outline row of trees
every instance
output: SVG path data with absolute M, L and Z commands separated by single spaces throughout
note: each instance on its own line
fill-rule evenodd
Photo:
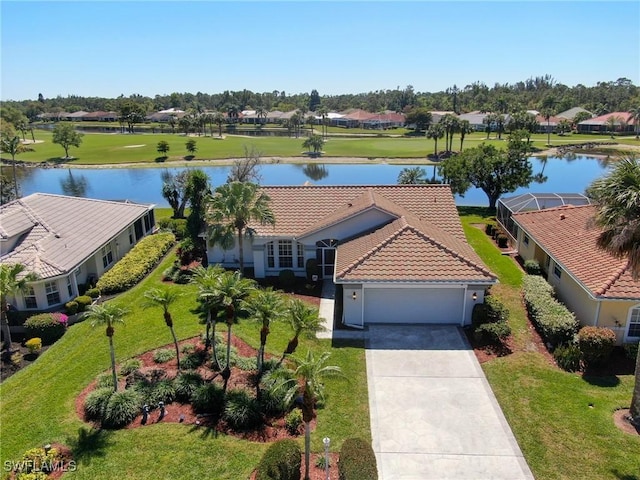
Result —
M 40 93 L 37 100 L 3 101 L 2 107 L 10 106 L 17 109 L 31 121 L 35 121 L 39 113 L 61 111 L 112 111 L 123 112 L 125 105 L 137 105 L 133 109 L 129 108 L 127 113 L 135 115 L 171 108 L 201 112 L 207 109 L 226 113 L 230 110 L 259 109 L 289 111 L 299 107 L 314 112 L 321 106 L 333 111 L 340 111 L 350 108 L 362 108 L 368 111 L 376 112 L 387 110 L 402 112 L 410 108 L 422 107 L 430 110 L 464 112 L 479 110 L 505 113 L 518 110 L 537 109 L 546 97 L 554 97 L 558 112 L 578 105 L 597 114 L 628 110 L 640 103 L 640 89 L 627 78 L 601 82 L 589 87 L 581 84 L 571 87 L 559 83 L 549 74 L 510 84 L 495 83 L 492 87 L 478 81 L 460 88 L 455 85 L 441 92 L 416 92 L 411 85 L 401 88 L 379 90 L 365 93 L 321 96 L 316 89 L 306 93 L 288 94 L 284 91 L 254 92 L 245 89 L 212 94 L 204 93 L 174 93 L 167 95 L 157 95 L 152 98 L 135 94 L 116 98 L 85 97 L 74 95 L 64 97 L 46 98 Z

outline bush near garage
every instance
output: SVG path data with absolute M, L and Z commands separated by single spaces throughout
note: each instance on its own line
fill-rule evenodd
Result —
M 340 452 L 338 466 L 340 480 L 377 480 L 378 478 L 376 458 L 371 445 L 367 442 L 359 438 L 349 438 L 343 442 Z
M 117 293 L 128 290 L 144 278 L 171 247 L 175 242 L 175 234 L 168 232 L 155 234 L 144 238 L 128 253 L 98 280 L 96 287 L 104 294 L 110 294 Z
M 594 366 L 601 365 L 609 359 L 615 345 L 616 339 L 616 335 L 611 329 L 602 327 L 592 326 L 584 326 L 578 333 L 577 340 L 582 355 L 582 359 L 586 366 Z
M 257 468 L 256 480 L 299 480 L 301 475 L 302 452 L 300 446 L 294 441 L 290 439 L 286 439 L 277 441 L 270 445 L 263 455 Z

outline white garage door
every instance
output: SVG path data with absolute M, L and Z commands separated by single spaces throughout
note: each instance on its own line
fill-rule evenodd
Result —
M 366 288 L 364 295 L 364 323 L 441 323 L 460 324 L 462 320 L 463 309 L 464 289 L 438 288 Z

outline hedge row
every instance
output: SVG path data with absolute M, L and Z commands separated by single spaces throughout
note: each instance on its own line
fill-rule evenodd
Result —
M 530 318 L 546 342 L 550 343 L 553 347 L 572 341 L 577 330 L 578 324 L 573 313 L 569 311 L 566 307 L 555 299 L 553 287 L 541 276 L 531 275 L 525 275 L 523 282 L 524 299 Z
M 359 438 L 350 438 L 345 440 L 341 448 L 340 453 L 338 467 L 340 480 L 377 480 L 378 478 L 376 458 L 371 445 L 367 442 Z
M 103 275 L 98 281 L 96 287 L 104 294 L 118 293 L 127 290 L 135 285 L 145 277 L 162 257 L 172 246 L 175 242 L 175 236 L 172 232 L 154 234 L 144 238 L 112 268 Z

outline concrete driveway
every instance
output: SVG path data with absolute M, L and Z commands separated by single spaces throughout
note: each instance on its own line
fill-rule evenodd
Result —
M 373 447 L 376 455 L 380 480 L 484 480 L 532 480 L 533 476 L 474 355 L 459 329 L 454 326 L 370 325 L 366 337 L 366 359 Z

